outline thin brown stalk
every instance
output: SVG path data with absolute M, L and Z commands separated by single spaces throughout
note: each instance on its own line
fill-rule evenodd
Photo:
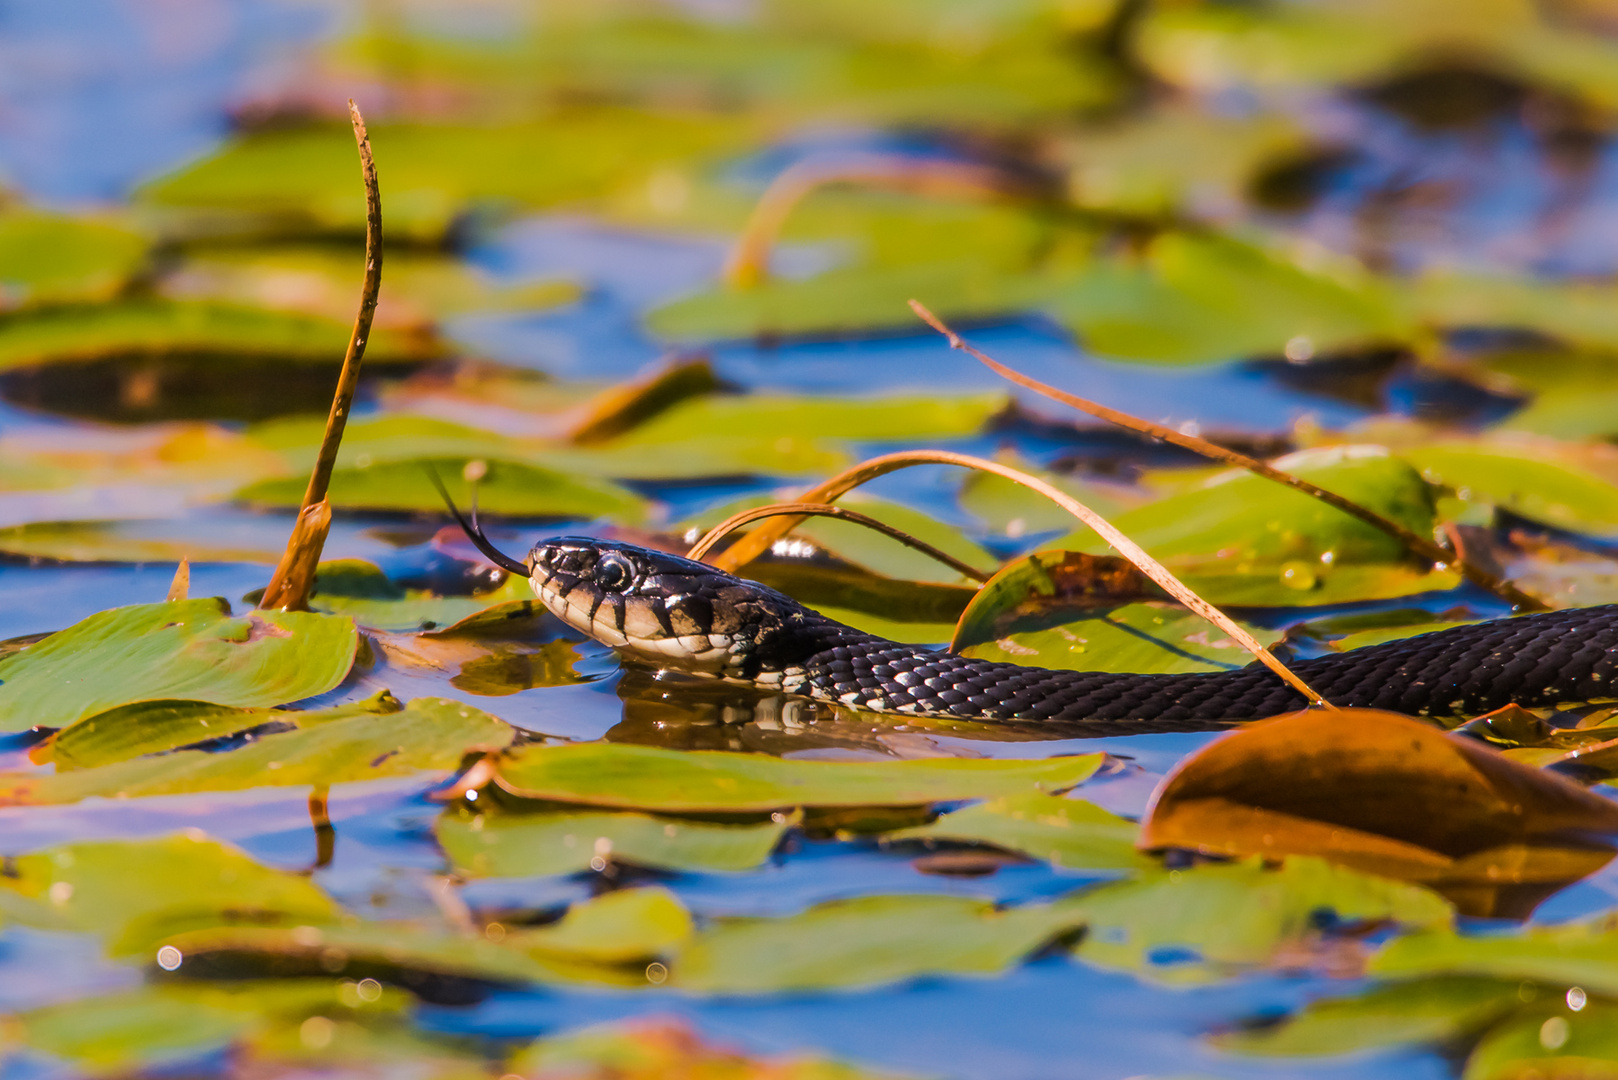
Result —
M 1523 611 L 1543 610 L 1549 605 L 1517 588 L 1513 583 L 1466 559 L 1461 552 L 1448 550 L 1404 526 L 1350 500 L 1259 460 L 1163 425 L 1147 421 L 1053 387 L 1025 375 L 995 360 L 965 341 L 919 301 L 912 299 L 908 303 L 917 316 L 945 337 L 952 348 L 964 351 L 1007 380 L 1115 425 L 1183 447 L 1211 459 L 1239 467 L 1309 495 L 1395 538 L 1412 554 L 1438 568 L 1455 568 L 1463 577 Z
M 361 163 L 366 202 L 366 260 L 360 304 L 349 342 L 320 448 L 300 510 L 297 525 L 259 605 L 265 609 L 305 610 L 331 516 L 325 500 L 340 444 L 355 394 L 363 355 L 370 334 L 380 287 L 382 264 L 382 231 L 380 193 L 374 160 L 363 117 L 351 98 L 348 105 Z M 307 526 L 321 525 L 317 536 L 308 531 Z M 312 512 L 317 507 L 326 507 L 324 515 Z
M 1329 703 L 1284 665 L 1271 652 L 1216 607 L 1201 598 L 1171 572 L 1100 515 L 1071 496 L 1036 477 L 997 462 L 948 451 L 922 450 L 900 452 L 874 458 L 823 482 L 802 497 L 804 503 L 827 502 L 868 481 L 896 470 L 923 464 L 947 464 L 971 468 L 1001 476 L 1045 496 L 1099 534 L 1110 545 L 1187 608 L 1214 625 L 1315 705 L 1330 708 Z M 800 513 L 759 527 L 714 559 L 712 564 L 731 571 L 764 551 L 804 519 Z
M 969 578 L 981 582 L 989 580 L 993 573 L 978 569 L 935 547 L 892 526 L 863 514 L 825 503 L 794 502 L 773 504 L 738 512 L 709 530 L 688 552 L 687 558 L 701 561 L 720 540 L 742 526 L 770 517 L 792 515 L 798 522 L 809 516 L 823 516 L 849 521 L 884 534 L 930 557 Z
M 721 276 L 726 286 L 738 290 L 759 285 L 767 276 L 768 256 L 793 210 L 806 197 L 819 188 L 838 183 L 891 188 L 931 195 L 958 195 L 977 196 L 1003 194 L 1009 187 L 1006 175 L 989 168 L 957 162 L 923 160 L 885 155 L 867 155 L 851 159 L 844 158 L 831 162 L 804 161 L 785 170 L 774 179 L 756 205 L 730 253 Z

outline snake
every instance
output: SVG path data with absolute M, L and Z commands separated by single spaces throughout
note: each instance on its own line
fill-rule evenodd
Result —
M 1183 730 L 1279 715 L 1309 706 L 1304 696 L 1259 663 L 1217 672 L 1128 673 L 1039 668 L 977 658 L 887 639 L 831 619 L 774 589 L 684 557 L 619 541 L 582 537 L 557 537 L 537 543 L 522 562 L 499 551 L 473 519 L 469 524 L 450 502 L 450 509 L 481 553 L 508 571 L 526 577 L 545 608 L 569 626 L 635 662 L 877 713 L 970 721 L 1096 724 L 1157 724 L 1159 730 Z M 1503 617 L 1298 661 L 1289 667 L 1334 707 L 1374 708 L 1443 720 L 1477 716 L 1505 706 L 1553 708 L 1618 700 L 1610 688 L 1618 672 L 1618 605 L 1601 605 Z

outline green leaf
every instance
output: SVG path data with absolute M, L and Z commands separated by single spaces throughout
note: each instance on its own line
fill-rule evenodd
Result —
M 964 655 L 975 658 L 1066 670 L 1159 673 L 1232 670 L 1244 666 L 1253 659 L 1245 649 L 1199 616 L 1169 603 L 1136 603 L 1045 629 L 1018 631 L 959 650 Z M 1282 633 L 1237 621 L 1267 647 L 1279 639 Z M 988 617 L 969 608 L 962 622 L 975 616 Z
M 1004 970 L 1050 940 L 1081 925 L 1083 916 L 1059 904 L 998 909 L 989 902 L 964 897 L 915 895 L 868 897 L 822 904 L 789 918 L 723 918 L 698 934 L 673 963 L 670 984 L 691 991 L 719 994 L 759 994 L 881 985 L 936 974 L 988 975 Z
M 301 727 L 362 714 L 384 715 L 398 712 L 404 707 L 386 690 L 366 700 L 325 710 L 302 712 L 262 709 L 238 709 L 199 701 L 167 700 L 139 702 L 104 712 L 69 725 L 31 753 L 34 761 L 55 763 L 59 771 L 101 766 L 228 736 L 268 723 L 277 722 Z
M 143 988 L 114 995 L 107 995 L 30 1010 L 12 1018 L 22 1042 L 31 1049 L 71 1061 L 88 1075 L 123 1076 L 222 1049 L 255 1027 L 258 1020 L 250 1011 L 215 1006 L 189 997 Z
M 655 886 L 617 890 L 569 908 L 560 921 L 533 929 L 506 933 L 506 945 L 537 956 L 556 955 L 607 964 L 649 960 L 677 950 L 694 932 L 690 913 L 668 889 Z
M 771 280 L 746 290 L 715 291 L 681 299 L 647 314 L 646 329 L 661 339 L 684 342 L 726 340 L 776 336 L 796 338 L 838 337 L 854 333 L 914 326 L 915 318 L 905 301 L 920 296 L 943 319 L 978 319 L 1030 309 L 1056 292 L 1055 283 L 1038 277 L 1012 274 L 972 259 L 913 265 L 833 270 L 806 280 Z
M 224 755 L 188 750 L 55 774 L 27 773 L 0 774 L 0 805 L 67 803 L 94 796 L 126 798 L 205 791 L 234 791 L 253 787 L 324 786 L 425 773 L 443 775 L 454 770 L 468 751 L 498 749 L 510 743 L 514 731 L 502 721 L 456 701 L 418 697 L 400 711 L 381 715 L 365 712 L 289 732 L 267 735 Z
M 388 175 L 388 230 L 393 239 L 441 244 L 456 218 L 479 202 L 540 207 L 593 198 L 619 185 L 643 184 L 660 171 L 739 146 L 754 125 L 744 118 L 691 112 L 657 113 L 608 108 L 553 111 L 537 122 L 514 124 L 378 125 L 369 131 L 380 166 Z M 354 143 L 347 124 L 265 131 L 235 138 L 214 154 L 148 186 L 139 196 L 145 204 L 164 210 L 169 228 L 192 234 L 281 235 L 359 234 L 364 228 L 364 197 L 354 172 Z
M 787 828 L 786 820 L 752 824 L 723 824 L 684 819 L 661 818 L 637 813 L 579 812 L 468 815 L 447 811 L 436 824 L 438 841 L 460 874 L 478 877 L 519 877 L 570 874 L 587 870 L 596 858 L 631 865 L 687 872 L 738 872 L 756 868 L 767 860 Z
M 1447 927 L 1453 915 L 1448 903 L 1425 888 L 1353 872 L 1316 858 L 1290 857 L 1276 866 L 1257 859 L 1157 872 L 1081 892 L 1060 902 L 1075 911 L 1089 927 L 1076 955 L 1097 966 L 1133 971 L 1163 982 L 1205 982 L 1269 962 L 1283 946 L 1300 941 L 1319 925 L 1322 911 L 1346 922 L 1395 922 L 1410 927 Z
M 0 730 L 23 731 L 33 727 L 60 727 L 124 704 L 155 699 L 190 699 L 243 707 L 275 705 L 311 697 L 334 688 L 348 672 L 356 655 L 357 635 L 351 620 L 309 613 L 257 611 L 233 618 L 225 601 L 216 598 L 123 607 L 99 613 L 0 661 Z
M 71 217 L 23 209 L 0 211 L 0 287 L 7 295 L 6 307 L 88 300 L 99 301 L 111 298 L 129 281 L 147 256 L 148 242 L 144 237 L 110 221 L 86 217 Z
M 150 840 L 85 841 L 13 858 L 14 872 L 0 877 L 0 909 L 24 924 L 99 933 L 116 956 L 140 953 L 167 935 L 196 927 L 231 923 L 258 924 L 330 920 L 339 911 L 329 897 L 303 875 L 265 868 L 241 852 L 194 831 Z
M 885 762 L 842 762 L 787 760 L 761 755 L 715 751 L 679 751 L 627 744 L 591 743 L 569 745 L 520 747 L 495 761 L 497 784 L 518 797 L 669 812 L 762 812 L 797 806 L 900 806 L 1019 793 L 1030 790 L 1061 791 L 1079 784 L 1095 772 L 1104 756 L 1099 754 L 1035 761 L 942 758 Z
M 1598 1078 L 1618 1070 L 1618 1005 L 1604 1001 L 1590 1001 L 1576 1012 L 1561 1003 L 1548 1003 L 1521 1013 L 1490 1029 L 1473 1049 L 1462 1074 L 1464 1080 L 1525 1080 L 1535 1076 L 1581 1078 Z
M 929 824 L 888 833 L 883 838 L 888 841 L 927 840 L 984 843 L 1072 869 L 1099 870 L 1133 870 L 1155 865 L 1134 849 L 1139 826 L 1084 800 L 1032 792 L 985 801 L 945 814 Z
M 624 521 L 639 521 L 647 511 L 645 501 L 626 489 L 606 481 L 583 478 L 555 470 L 506 460 L 488 459 L 486 475 L 478 487 L 479 506 L 484 512 L 520 517 L 582 518 L 609 517 Z M 327 499 L 335 509 L 354 511 L 385 511 L 442 512 L 444 504 L 428 475 L 428 468 L 438 473 L 461 506 L 468 506 L 470 493 L 461 473 L 468 459 L 456 457 L 380 462 L 361 468 L 337 469 L 332 476 Z M 237 498 L 250 503 L 279 508 L 300 506 L 307 480 L 296 476 L 257 482 L 237 492 Z
M 350 617 L 362 626 L 389 631 L 418 631 L 456 624 L 494 606 L 533 599 L 533 593 L 527 578 L 510 576 L 502 586 L 485 593 L 466 596 L 438 596 L 428 591 L 397 586 L 374 564 L 358 558 L 320 562 L 308 606 L 315 611 Z M 263 593 L 249 595 L 255 603 Z
M 1406 936 L 1392 941 L 1370 959 L 1368 972 L 1388 978 L 1408 978 L 1442 974 L 1467 975 L 1513 980 L 1530 980 L 1552 986 L 1580 986 L 1590 993 L 1618 997 L 1618 933 L 1609 920 L 1600 919 L 1553 926 L 1535 926 L 1512 933 L 1471 936 L 1444 930 Z
M 1281 355 L 1290 340 L 1304 339 L 1312 351 L 1357 347 L 1410 337 L 1412 326 L 1393 309 L 1378 284 L 1359 271 L 1328 273 L 1306 270 L 1275 255 L 1227 238 L 1167 233 L 1152 242 L 1139 266 L 1120 262 L 1100 263 L 1064 287 L 1046 306 L 1052 315 L 1079 333 L 1087 349 L 1104 355 L 1159 363 L 1202 364 L 1249 356 Z
M 1453 573 L 1424 574 L 1405 565 L 1402 545 L 1386 533 L 1301 492 L 1242 470 L 1220 471 L 1201 484 L 1121 514 L 1112 522 L 1211 603 L 1293 607 L 1390 597 L 1453 586 L 1459 580 Z M 1435 519 L 1431 492 L 1415 469 L 1378 446 L 1343 446 L 1301 452 L 1274 461 L 1275 467 L 1294 473 L 1425 536 L 1431 535 Z M 1104 554 L 1109 548 L 1087 528 L 1051 543 L 1050 547 Z
M 70 562 L 120 563 L 179 562 L 182 558 L 198 561 L 276 564 L 281 548 L 269 540 L 253 545 L 233 537 L 216 541 L 200 532 L 197 521 L 135 521 L 58 521 L 21 524 L 0 529 L 0 551 L 15 556 Z
M 1282 1022 L 1246 1030 L 1240 1029 L 1213 1036 L 1214 1045 L 1225 1051 L 1264 1057 L 1304 1057 L 1345 1055 L 1401 1045 L 1454 1043 L 1482 1028 L 1519 1005 L 1519 983 L 1461 976 L 1437 976 L 1375 987 L 1357 996 L 1316 1000 Z
M 692 432 L 724 432 L 727 436 L 769 439 L 784 437 L 871 441 L 901 441 L 966 437 L 978 433 L 990 418 L 1005 408 L 1009 400 L 1005 394 L 982 394 L 970 396 L 899 396 L 864 398 L 711 395 L 684 400 L 615 440 L 618 445 L 644 445 L 676 443 L 691 437 Z
M 1401 450 L 1400 455 L 1421 471 L 1428 481 L 1450 487 L 1465 501 L 1492 504 L 1541 522 L 1571 530 L 1611 535 L 1618 534 L 1618 486 L 1579 463 L 1579 447 L 1547 440 L 1517 442 L 1491 441 L 1437 443 Z
M 204 301 L 171 301 L 148 298 L 130 298 L 93 306 L 63 306 L 13 314 L 0 320 L 0 370 L 51 363 L 140 356 L 205 356 L 227 364 L 230 357 L 258 358 L 333 365 L 333 371 L 343 356 L 349 328 L 341 322 L 294 313 Z M 381 329 L 371 338 L 365 358 L 374 364 L 425 361 L 439 356 L 443 349 L 429 337 Z

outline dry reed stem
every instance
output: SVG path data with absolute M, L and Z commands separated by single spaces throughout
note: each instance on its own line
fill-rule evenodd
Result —
M 722 538 L 744 525 L 769 517 L 791 515 L 798 521 L 809 516 L 823 516 L 849 521 L 884 534 L 980 583 L 988 580 L 993 574 L 973 567 L 949 554 L 905 532 L 869 516 L 825 503 L 794 502 L 773 504 L 738 512 L 711 529 L 688 551 L 687 558 L 701 561 Z
M 1111 546 L 1187 608 L 1214 625 L 1300 693 L 1313 705 L 1330 708 L 1330 704 L 1283 664 L 1271 652 L 1216 607 L 1201 598 L 1171 572 L 1100 515 L 1062 491 L 1027 473 L 989 460 L 947 451 L 926 450 L 899 452 L 872 459 L 819 484 L 801 498 L 806 503 L 827 502 L 864 483 L 898 469 L 925 464 L 956 465 L 998 475 L 1040 493 L 1098 533 Z M 712 561 L 715 566 L 732 571 L 772 545 L 803 519 L 801 515 L 782 519 L 754 530 Z
M 723 268 L 721 281 L 730 289 L 748 289 L 767 279 L 768 257 L 790 215 L 799 203 L 818 188 L 838 183 L 890 188 L 930 195 L 961 195 L 976 196 L 1005 194 L 1008 187 L 1006 176 L 993 169 L 961 163 L 919 160 L 887 155 L 869 155 L 829 162 L 803 161 L 781 172 L 771 183 L 754 208 Z
M 1394 537 L 1411 553 L 1436 566 L 1455 568 L 1463 577 L 1521 610 L 1545 610 L 1549 605 L 1524 592 L 1505 579 L 1465 559 L 1461 551 L 1447 551 L 1437 543 L 1365 507 L 1267 463 L 1166 426 L 1147 421 L 1047 385 L 1002 364 L 964 340 L 920 302 L 913 299 L 908 303 L 917 316 L 946 338 L 951 348 L 964 351 L 1007 380 L 1115 425 L 1177 445 L 1214 460 L 1239 467 L 1309 495 Z
M 363 117 L 351 98 L 348 105 L 361 163 L 366 202 L 366 260 L 360 304 L 349 342 L 320 448 L 299 513 L 298 524 L 259 604 L 262 609 L 305 610 L 330 520 L 330 510 L 325 501 L 340 444 L 355 394 L 363 355 L 370 333 L 379 294 L 382 265 L 382 232 L 380 194 L 374 160 Z M 317 536 L 304 530 L 306 521 L 314 521 L 309 512 L 318 505 L 324 507 L 324 525 Z

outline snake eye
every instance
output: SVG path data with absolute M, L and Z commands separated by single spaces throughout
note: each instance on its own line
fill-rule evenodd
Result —
M 634 579 L 634 567 L 628 558 L 616 552 L 609 552 L 601 557 L 595 567 L 594 582 L 605 591 L 618 592 L 627 587 Z

